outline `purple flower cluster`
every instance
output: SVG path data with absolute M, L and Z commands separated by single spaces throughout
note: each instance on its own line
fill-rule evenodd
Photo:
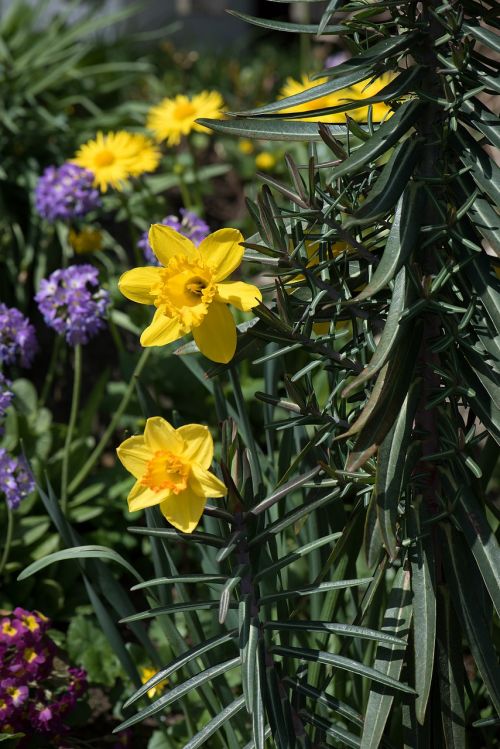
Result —
M 42 217 L 52 222 L 58 219 L 67 220 L 84 216 L 92 210 L 100 206 L 100 199 L 98 190 L 93 186 L 94 176 L 90 171 L 73 164 L 65 163 L 60 167 L 48 166 L 40 178 L 35 190 L 35 201 L 36 209 Z
M 0 727 L 5 733 L 18 731 L 56 739 L 67 731 L 65 723 L 66 716 L 74 709 L 77 700 L 87 688 L 86 673 L 83 669 L 69 667 L 63 662 L 55 644 L 48 634 L 49 620 L 40 612 L 28 611 L 18 607 L 11 614 L 0 618 Z
M 0 363 L 8 365 L 17 363 L 24 367 L 29 367 L 36 352 L 38 347 L 35 334 L 35 330 L 27 318 L 16 308 L 9 308 L 4 304 L 0 302 Z
M 10 389 L 12 384 L 0 371 L 0 420 L 4 417 L 6 410 L 10 404 L 13 398 L 13 393 Z M 0 436 L 3 432 L 2 428 L 0 424 Z
M 35 483 L 32 474 L 24 457 L 13 457 L 4 448 L 0 448 L 0 493 L 4 493 L 8 506 L 13 510 L 17 509 L 23 499 L 35 489 Z
M 65 269 L 56 270 L 48 278 L 41 281 L 39 291 L 35 298 L 46 323 L 60 334 L 65 336 L 69 345 L 85 344 L 104 326 L 103 319 L 109 303 L 109 292 L 99 288 L 97 269 L 90 265 L 72 265 Z
M 210 229 L 204 220 L 198 217 L 194 212 L 181 208 L 180 211 L 181 219 L 174 215 L 170 215 L 163 219 L 161 223 L 172 228 L 187 237 L 197 246 L 210 233 Z M 144 232 L 137 244 L 142 251 L 147 262 L 153 265 L 160 265 L 148 241 L 148 232 Z

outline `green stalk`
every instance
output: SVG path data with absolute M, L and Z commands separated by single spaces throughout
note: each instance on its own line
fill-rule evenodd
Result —
M 69 485 L 68 491 L 71 495 L 85 479 L 92 469 L 104 450 L 128 404 L 134 390 L 137 378 L 139 377 L 151 353 L 151 349 L 145 349 L 142 353 L 138 361 L 126 390 L 112 419 L 97 445 L 87 460 L 78 472 Z
M 61 507 L 63 514 L 66 514 L 68 498 L 68 479 L 69 459 L 74 430 L 78 413 L 81 387 L 82 363 L 82 349 L 80 344 L 76 344 L 74 352 L 74 372 L 73 387 L 70 416 L 66 434 L 62 464 L 61 485 Z
M 14 524 L 14 515 L 8 503 L 6 501 L 7 519 L 7 523 L 5 544 L 0 563 L 0 575 L 1 575 L 7 563 L 10 551 L 12 544 Z
M 242 427 L 244 438 L 249 450 L 252 455 L 255 466 L 258 472 L 259 482 L 262 488 L 264 484 L 261 466 L 261 461 L 258 447 L 254 439 L 252 428 L 250 422 L 246 405 L 242 391 L 238 371 L 234 365 L 229 368 L 229 375 L 236 403 L 238 414 Z
M 44 406 L 48 397 L 53 382 L 58 360 L 58 357 L 62 340 L 61 336 L 57 335 L 55 339 L 48 368 L 43 387 L 39 403 L 40 407 Z

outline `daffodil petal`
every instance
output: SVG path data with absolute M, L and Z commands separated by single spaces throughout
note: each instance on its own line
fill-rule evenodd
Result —
M 175 230 L 171 227 L 160 224 L 153 224 L 149 231 L 149 242 L 157 259 L 165 266 L 166 266 L 172 257 L 179 254 L 183 255 L 190 256 L 196 253 L 196 249 L 192 241 Z
M 143 304 L 154 304 L 155 297 L 151 292 L 152 287 L 156 285 L 160 279 L 160 275 L 161 269 L 157 267 L 139 267 L 125 272 L 119 279 L 118 286 L 121 293 L 130 300 Z
M 144 432 L 144 441 L 148 448 L 153 452 L 161 450 L 167 450 L 175 454 L 180 454 L 183 446 L 182 440 L 177 436 L 176 431 L 164 418 L 158 416 L 147 419 Z
M 193 337 L 200 350 L 208 359 L 220 363 L 228 363 L 234 355 L 236 348 L 237 335 L 235 322 L 227 305 L 214 301 L 208 306 L 208 311 L 201 324 L 193 329 Z
M 206 497 L 221 497 L 227 495 L 227 489 L 224 483 L 212 473 L 195 463 L 192 463 L 189 479 L 189 485 L 196 494 L 202 494 Z
M 236 229 L 225 228 L 217 231 L 206 237 L 199 245 L 199 250 L 204 261 L 205 261 L 215 268 L 214 280 L 218 281 L 222 280 L 228 276 L 240 265 L 243 258 L 244 250 L 240 243 L 244 241 L 243 235 Z
M 256 286 L 247 283 L 241 282 L 221 283 L 217 284 L 215 300 L 218 302 L 231 304 L 243 311 L 248 311 L 255 307 L 258 303 L 262 301 L 262 295 L 260 291 Z
M 159 308 L 155 313 L 152 322 L 143 332 L 140 338 L 141 345 L 145 347 L 158 346 L 166 345 L 180 338 L 184 335 L 179 322 L 177 319 L 167 317 Z
M 168 488 L 160 491 L 155 491 L 143 485 L 137 481 L 128 496 L 128 507 L 130 512 L 134 512 L 140 510 L 157 505 L 166 500 L 171 492 Z
M 212 436 L 206 426 L 195 424 L 190 424 L 177 428 L 176 433 L 185 441 L 185 446 L 182 454 L 184 459 L 191 461 L 194 460 L 204 468 L 208 468 L 212 462 L 214 449 Z
M 172 494 L 164 501 L 160 505 L 160 509 L 165 518 L 176 528 L 182 532 L 189 533 L 193 532 L 198 524 L 203 512 L 206 502 L 206 497 L 196 494 L 189 488 L 176 495 Z
M 117 454 L 119 459 L 125 468 L 137 479 L 141 478 L 145 473 L 148 461 L 151 459 L 151 452 L 146 446 L 143 435 L 139 436 L 134 436 L 127 439 L 117 448 Z

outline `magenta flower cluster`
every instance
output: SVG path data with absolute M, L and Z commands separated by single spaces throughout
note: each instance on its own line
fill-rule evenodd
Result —
M 10 614 L 0 619 L 0 726 L 3 732 L 23 732 L 27 734 L 56 740 L 67 731 L 66 719 L 74 708 L 79 697 L 87 690 L 86 674 L 84 670 L 67 666 L 53 641 L 47 633 L 50 621 L 40 612 L 26 610 L 18 607 Z
M 170 215 L 164 218 L 161 223 L 172 228 L 187 237 L 197 246 L 210 233 L 210 229 L 204 220 L 198 217 L 194 212 L 181 208 L 180 211 L 181 219 L 174 215 Z M 148 232 L 144 232 L 137 244 L 139 248 L 143 253 L 146 260 L 149 264 L 156 265 L 160 265 L 148 241 Z
M 101 203 L 98 190 L 93 186 L 94 176 L 90 171 L 70 163 L 65 163 L 61 167 L 49 166 L 40 178 L 35 191 L 35 204 L 37 212 L 44 218 L 51 222 L 58 220 L 68 220 L 82 217 L 91 211 L 99 207 Z
M 38 347 L 34 327 L 24 315 L 17 308 L 10 308 L 0 302 L 0 364 L 8 365 L 11 364 L 18 364 L 24 367 L 29 367 L 36 352 Z
M 107 291 L 99 288 L 98 275 L 97 269 L 90 265 L 72 265 L 67 268 L 54 271 L 48 278 L 41 281 L 38 293 L 35 298 L 46 323 L 58 333 L 64 335 L 69 345 L 86 344 L 104 325 L 103 320 L 109 304 L 109 295 Z
M 8 506 L 13 510 L 17 509 L 23 499 L 35 489 L 35 484 L 34 479 L 27 462 L 23 456 L 18 457 L 14 457 L 7 452 L 4 448 L 0 448 L 0 493 L 4 493 Z

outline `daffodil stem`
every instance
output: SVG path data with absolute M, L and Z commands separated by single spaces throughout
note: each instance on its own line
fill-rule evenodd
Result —
M 229 370 L 229 375 L 236 403 L 239 418 L 241 423 L 244 439 L 251 454 L 258 474 L 259 484 L 263 487 L 263 479 L 259 451 L 255 441 L 246 406 L 237 369 L 232 365 Z
M 62 339 L 58 334 L 55 339 L 48 368 L 39 402 L 40 407 L 44 406 L 47 400 L 53 382 L 58 360 Z
M 14 522 L 14 515 L 12 510 L 6 501 L 7 523 L 5 543 L 0 562 L 0 575 L 1 575 L 7 563 L 9 556 L 12 543 L 13 536 Z
M 68 482 L 69 460 L 72 440 L 77 418 L 80 399 L 82 372 L 82 349 L 80 344 L 76 344 L 74 351 L 74 371 L 73 386 L 70 415 L 65 440 L 62 464 L 61 483 L 61 507 L 63 514 L 66 514 L 68 498 Z
M 197 154 L 191 139 L 187 138 L 188 149 L 190 153 L 192 162 L 193 184 L 194 202 L 194 206 L 197 212 L 201 215 L 203 214 L 203 205 L 201 195 L 201 186 L 198 174 L 198 165 Z
M 68 487 L 68 493 L 72 494 L 85 479 L 92 469 L 104 450 L 128 404 L 133 393 L 137 379 L 140 375 L 151 353 L 151 349 L 144 349 L 138 361 L 126 390 L 112 419 L 100 440 L 87 460 L 78 472 Z

